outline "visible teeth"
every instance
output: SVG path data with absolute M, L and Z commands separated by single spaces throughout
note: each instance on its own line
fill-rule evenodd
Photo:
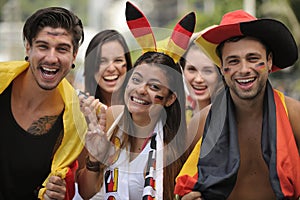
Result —
M 250 78 L 252 79 L 246 79 L 236 80 L 240 83 L 246 83 L 254 81 L 254 78 Z
M 133 97 L 132 100 L 137 103 L 145 105 L 145 104 L 149 104 L 147 102 Z
M 105 76 L 104 79 L 109 80 L 114 80 L 118 78 L 118 75 L 113 75 L 111 76 Z
M 45 71 L 52 72 L 56 72 L 58 70 L 56 69 L 52 69 L 43 67 L 44 72 Z
M 201 86 L 193 86 L 194 89 L 201 90 L 205 89 L 207 87 Z

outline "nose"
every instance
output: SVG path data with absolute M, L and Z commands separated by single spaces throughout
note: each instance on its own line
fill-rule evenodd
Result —
M 204 82 L 203 76 L 202 76 L 201 72 L 198 72 L 195 77 L 195 82 Z
M 249 73 L 250 72 L 250 68 L 247 63 L 247 61 L 243 60 L 241 62 L 240 72 L 243 73 Z
M 137 90 L 138 94 L 142 95 L 146 95 L 148 93 L 147 89 L 148 91 L 148 85 L 147 84 L 143 84 L 141 85 L 137 88 Z
M 109 62 L 106 68 L 106 70 L 110 72 L 114 72 L 116 69 L 115 64 L 114 66 L 114 62 Z
M 51 63 L 56 63 L 58 60 L 58 56 L 56 54 L 56 50 L 53 48 L 51 48 L 47 53 L 46 57 L 45 57 L 47 62 L 53 64 Z

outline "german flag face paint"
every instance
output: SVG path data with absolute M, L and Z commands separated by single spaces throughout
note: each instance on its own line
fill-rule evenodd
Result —
M 262 73 L 263 72 L 264 72 L 268 71 L 267 67 L 264 62 L 261 62 L 257 64 L 256 63 L 255 68 L 256 70 Z
M 156 94 L 155 99 L 156 99 L 160 101 L 161 101 L 165 98 L 164 97 L 157 95 Z
M 224 74 L 228 74 L 229 73 L 231 69 L 228 67 L 224 67 L 223 72 L 224 70 Z

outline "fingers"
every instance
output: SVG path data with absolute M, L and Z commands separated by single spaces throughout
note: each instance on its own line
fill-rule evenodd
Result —
M 202 197 L 200 192 L 196 191 L 193 191 L 185 195 L 180 199 L 183 200 L 202 200 L 201 196 Z
M 95 112 L 93 112 L 88 108 L 86 108 L 86 113 L 88 113 L 87 117 L 89 122 L 88 125 L 89 130 L 93 133 L 98 133 L 102 135 L 103 135 L 102 132 L 104 131 L 106 122 L 106 116 L 102 116 L 102 120 L 100 121 L 98 121 L 98 118 Z
M 63 200 L 65 196 L 66 190 L 66 184 L 65 180 L 62 179 L 58 176 L 51 176 L 49 179 L 48 183 L 46 185 L 46 191 L 44 195 L 45 200 L 55 199 L 58 200 Z
M 99 101 L 99 99 L 95 99 L 95 97 L 93 96 L 89 96 L 88 93 L 86 93 L 80 92 L 78 95 L 78 99 L 79 97 L 81 112 L 82 110 L 85 115 L 85 111 L 84 113 L 86 107 L 89 107 L 92 111 L 98 107 L 98 106 L 102 104 Z
M 102 106 L 101 105 L 100 110 L 98 114 L 99 122 L 100 130 L 105 131 L 106 127 L 106 106 Z

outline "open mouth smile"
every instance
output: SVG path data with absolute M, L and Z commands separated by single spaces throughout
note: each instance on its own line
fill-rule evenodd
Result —
M 136 103 L 138 104 L 145 105 L 149 105 L 150 103 L 141 99 L 139 99 L 135 97 L 131 97 L 131 100 Z

